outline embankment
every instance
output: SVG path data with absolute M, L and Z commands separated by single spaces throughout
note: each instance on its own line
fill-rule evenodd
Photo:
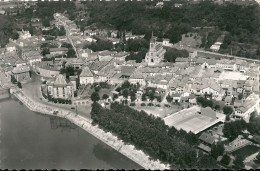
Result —
M 136 148 L 132 145 L 126 144 L 121 140 L 120 140 L 115 136 L 109 132 L 105 132 L 97 126 L 93 126 L 91 123 L 91 119 L 87 118 L 84 117 L 73 112 L 63 109 L 57 108 L 40 103 L 34 101 L 28 97 L 24 95 L 24 94 L 21 89 L 11 88 L 10 92 L 31 110 L 37 112 L 48 115 L 60 117 L 68 119 L 70 121 L 76 125 L 80 127 L 97 138 L 111 147 L 127 157 L 146 169 L 152 169 L 150 170 L 161 169 L 169 169 L 169 166 L 164 164 L 157 160 L 158 161 L 151 160 L 150 157 L 140 150 L 134 149 Z

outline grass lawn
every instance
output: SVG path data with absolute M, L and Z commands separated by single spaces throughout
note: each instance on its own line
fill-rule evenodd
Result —
M 260 149 L 260 148 L 254 145 L 248 145 L 246 146 L 245 146 L 231 153 L 232 155 L 236 157 L 237 156 L 241 155 L 244 159 L 249 156 L 259 151 Z

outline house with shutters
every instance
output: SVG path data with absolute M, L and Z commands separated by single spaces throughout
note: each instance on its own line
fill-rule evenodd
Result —
M 89 68 L 90 67 L 86 66 L 82 69 L 82 71 L 79 77 L 80 82 L 80 86 L 81 85 L 93 84 L 94 82 L 94 76 L 92 72 Z
M 47 88 L 48 93 L 50 97 L 57 99 L 64 99 L 69 100 L 73 98 L 74 98 L 74 86 L 72 82 L 66 79 L 64 75 L 60 74 L 54 79 L 56 80 L 53 81 L 49 80 L 46 82 Z

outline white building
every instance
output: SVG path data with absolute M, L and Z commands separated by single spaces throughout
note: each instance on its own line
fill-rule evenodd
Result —
M 87 65 L 86 67 L 84 67 L 80 75 L 80 84 L 82 85 L 93 84 L 94 82 L 94 76 L 92 72 L 91 71 Z
M 66 80 L 65 76 L 60 74 L 60 75 L 57 76 L 54 82 L 53 81 L 49 81 L 45 84 L 47 84 L 47 90 L 49 95 L 54 98 L 58 99 L 70 99 L 74 98 L 74 92 L 73 83 L 69 81 Z
M 245 101 L 242 105 L 242 106 L 239 107 L 235 109 L 235 117 L 237 118 L 241 118 L 245 120 L 247 122 L 249 122 L 249 120 L 251 113 L 256 112 L 258 115 L 260 112 L 260 100 L 259 95 L 253 94 L 251 94 Z

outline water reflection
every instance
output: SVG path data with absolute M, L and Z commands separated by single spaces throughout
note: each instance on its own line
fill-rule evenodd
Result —
M 109 163 L 113 168 L 124 169 L 125 162 L 124 158 L 120 157 L 122 155 L 118 153 L 113 153 L 113 149 L 109 148 L 108 147 L 101 144 L 96 144 L 93 149 L 93 154 L 94 152 L 95 157 L 106 162 L 107 163 Z M 133 163 L 127 163 L 132 166 L 130 167 L 133 169 L 142 169 L 142 167 L 141 166 L 137 166 L 136 164 L 132 162 Z
M 106 145 L 88 133 L 67 120 L 62 118 L 48 116 L 33 112 L 27 109 L 25 105 L 21 105 L 18 101 L 4 99 L 0 101 L 0 126 L 1 130 L 0 159 L 0 168 L 5 169 L 80 169 L 84 168 L 93 170 L 100 169 L 116 169 L 121 168 L 128 169 L 141 168 L 137 164 L 127 158 Z
M 70 131 L 72 129 L 77 129 L 78 127 L 73 123 L 63 118 L 59 118 L 54 116 L 52 116 L 51 115 L 50 120 L 51 129 L 55 130 L 57 129 L 61 129 L 63 131 Z

